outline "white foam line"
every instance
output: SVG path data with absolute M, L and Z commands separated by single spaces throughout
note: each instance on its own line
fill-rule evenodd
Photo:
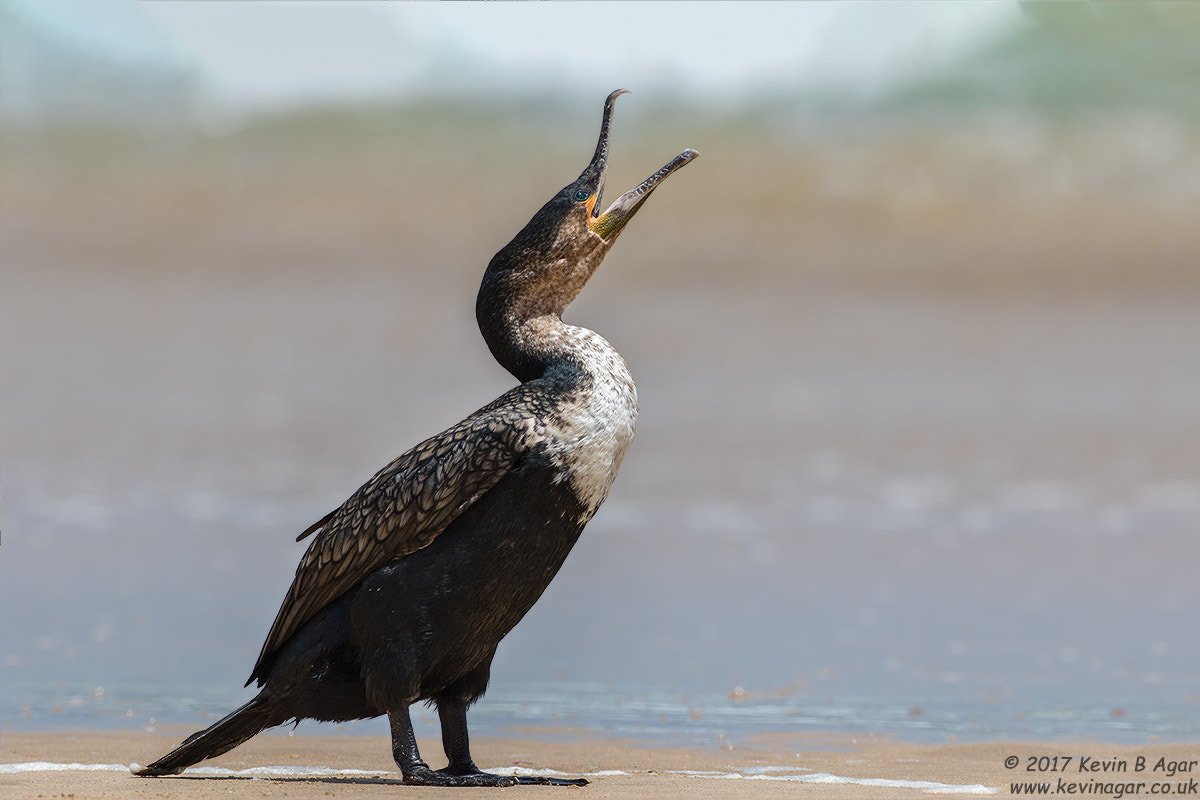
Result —
M 761 766 L 744 769 L 744 774 L 749 775 L 785 772 L 792 773 L 808 773 L 815 772 L 811 769 L 802 767 L 778 766 Z
M 910 788 L 921 789 L 930 794 L 996 794 L 998 789 L 980 784 L 967 785 L 949 784 L 929 781 L 874 778 L 858 778 L 835 775 L 823 772 L 785 775 L 773 774 L 765 774 L 762 767 L 754 774 L 730 773 L 706 771 L 674 771 L 670 773 L 695 777 L 752 780 L 786 781 L 831 784 L 849 784 L 895 788 Z
M 51 771 L 128 771 L 131 766 L 120 764 L 93 764 L 71 763 L 37 762 L 21 762 L 23 763 L 0 764 L 0 773 L 12 774 L 17 773 Z
M 237 770 L 220 767 L 194 767 L 186 769 L 183 774 L 205 776 L 290 776 L 383 775 L 388 773 L 378 770 L 336 769 L 321 767 L 266 766 Z M 98 764 L 39 762 L 23 762 L 19 763 L 0 764 L 0 774 L 55 771 L 107 771 L 130 772 L 141 768 L 139 764 Z
M 281 766 L 264 766 L 237 770 L 221 767 L 188 767 L 183 774 L 187 775 L 221 777 L 237 776 L 260 777 L 296 776 L 303 777 L 354 776 L 399 776 L 398 772 L 382 770 L 336 769 L 325 767 Z M 0 774 L 55 771 L 105 771 L 130 772 L 141 768 L 139 764 L 97 764 L 38 762 L 24 762 L 20 763 L 0 764 Z M 569 777 L 577 773 L 567 773 L 547 768 L 539 769 L 515 766 L 509 766 L 487 770 L 499 774 L 522 776 L 555 776 Z M 619 770 L 602 770 L 578 774 L 590 777 L 623 776 L 629 774 Z
M 630 773 L 619 770 L 603 770 L 580 773 L 569 773 L 547 768 L 531 768 L 516 766 L 504 766 L 506 767 L 483 768 L 485 772 L 504 775 L 519 776 L 568 777 L 577 777 L 581 776 L 592 777 L 617 776 L 626 776 Z
M 185 769 L 183 774 L 201 776 L 235 776 L 268 777 L 295 776 L 305 777 L 354 776 L 381 776 L 388 775 L 388 771 L 351 769 L 336 769 L 324 767 L 269 766 L 235 770 L 219 767 L 192 767 Z M 131 765 L 131 770 L 137 766 Z

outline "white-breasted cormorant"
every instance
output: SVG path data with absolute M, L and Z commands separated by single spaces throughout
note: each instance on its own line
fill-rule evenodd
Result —
M 489 263 L 477 297 L 476 319 L 492 354 L 521 384 L 443 432 L 418 445 L 382 469 L 345 502 L 298 537 L 318 533 L 303 558 L 250 676 L 262 689 L 255 698 L 136 774 L 147 776 L 175 775 L 190 765 L 225 752 L 271 726 L 306 718 L 333 722 L 389 715 L 394 757 L 407 784 L 498 787 L 520 783 L 587 783 L 481 773 L 469 754 L 466 709 L 485 692 L 496 647 L 543 593 L 589 520 L 606 497 L 634 433 L 638 406 L 635 387 L 622 356 L 596 332 L 563 323 L 560 315 L 588 281 L 628 221 L 667 175 L 699 155 L 689 148 L 600 213 L 613 105 L 620 89 L 607 97 L 596 152 L 579 178 L 554 195 Z M 448 766 L 436 772 L 421 760 L 410 721 L 409 705 L 426 699 L 437 705 Z

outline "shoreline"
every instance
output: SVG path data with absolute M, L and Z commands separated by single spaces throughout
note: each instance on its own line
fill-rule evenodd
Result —
M 591 784 L 579 790 L 594 798 L 649 797 L 727 798 L 733 789 L 743 797 L 809 796 L 863 798 L 950 794 L 969 797 L 1008 794 L 1013 781 L 1067 781 L 1099 787 L 1159 783 L 1184 785 L 1198 776 L 1200 742 L 1142 745 L 1070 742 L 1018 742 L 913 744 L 875 735 L 837 734 L 761 734 L 715 748 L 663 747 L 575 730 L 562 740 L 520 738 L 541 733 L 530 729 L 512 737 L 479 737 L 472 749 L 483 768 L 527 774 L 586 776 Z M 143 779 L 128 774 L 130 763 L 148 763 L 192 731 L 172 728 L 151 732 L 4 733 L 0 739 L 0 800 L 61 796 L 85 798 L 329 797 L 379 797 L 402 786 L 386 737 L 263 735 L 203 765 L 200 771 L 173 778 Z M 442 758 L 440 740 L 425 738 L 419 743 L 427 760 L 438 766 Z M 477 789 L 472 792 L 561 792 L 561 788 L 522 786 L 503 789 Z M 402 787 L 405 797 L 446 796 L 444 789 Z M 1005 762 L 1015 756 L 1019 766 L 1008 769 Z M 1080 792 L 1076 794 L 1109 796 L 1102 791 Z M 1146 788 L 1125 795 L 1149 794 Z

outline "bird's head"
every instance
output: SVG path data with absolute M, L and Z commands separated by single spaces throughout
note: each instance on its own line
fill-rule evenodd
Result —
M 667 176 L 699 155 L 695 150 L 687 149 L 637 186 L 619 197 L 604 212 L 600 212 L 608 155 L 610 130 L 615 99 L 629 90 L 618 89 L 606 97 L 598 143 L 590 162 L 577 179 L 553 196 L 492 260 L 484 277 L 477 309 L 483 322 L 484 305 L 496 303 L 498 291 L 511 306 L 508 310 L 526 318 L 544 314 L 560 315 L 590 278 L 613 243 L 655 189 Z

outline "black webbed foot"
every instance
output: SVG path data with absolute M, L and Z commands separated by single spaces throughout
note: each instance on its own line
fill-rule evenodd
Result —
M 433 773 L 447 779 L 477 779 L 483 781 L 498 779 L 506 782 L 494 783 L 465 783 L 435 784 L 439 785 L 465 785 L 472 786 L 476 785 L 493 786 L 529 785 L 572 786 L 583 786 L 589 783 L 586 779 L 563 779 L 545 776 L 509 776 L 487 773 L 479 769 L 474 763 L 464 765 L 450 765 Z
M 497 775 L 480 771 L 462 774 L 443 770 L 434 771 L 424 764 L 418 764 L 403 771 L 403 782 L 409 785 L 451 787 L 507 787 L 517 785 L 519 779 L 513 776 Z
M 443 744 L 450 764 L 435 772 L 420 758 L 407 707 L 390 713 L 393 733 L 393 752 L 396 762 L 400 766 L 406 784 L 432 786 L 461 787 L 505 787 L 519 785 L 580 786 L 589 784 L 586 779 L 563 779 L 544 776 L 516 776 L 492 774 L 479 770 L 471 757 L 466 722 L 466 711 L 470 701 L 459 695 L 447 694 L 437 699 L 442 728 Z M 486 676 L 481 684 L 486 685 Z

